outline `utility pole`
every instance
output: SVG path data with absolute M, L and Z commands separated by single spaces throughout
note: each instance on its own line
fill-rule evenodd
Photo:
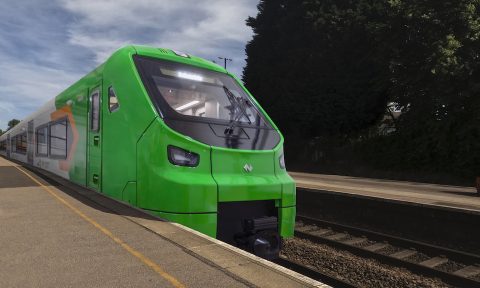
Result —
M 231 63 L 232 59 L 224 57 L 218 57 L 218 59 L 224 60 L 224 69 L 226 69 L 227 65 L 227 61 L 230 61 Z

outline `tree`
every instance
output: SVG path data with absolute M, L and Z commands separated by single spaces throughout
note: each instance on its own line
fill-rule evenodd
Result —
M 469 176 L 480 173 L 480 75 L 480 2 L 476 0 L 443 1 L 393 0 L 388 1 L 372 0 L 260 0 L 258 15 L 247 20 L 254 33 L 253 39 L 246 45 L 247 63 L 243 75 L 244 82 L 266 109 L 286 136 L 288 145 L 289 139 L 326 139 L 340 136 L 351 142 L 364 141 L 364 149 L 370 149 L 369 158 L 385 167 L 406 169 L 450 172 Z M 376 126 L 386 110 L 388 103 L 395 103 L 402 111 L 395 123 L 396 132 L 386 135 L 374 133 Z
M 403 112 L 397 124 L 399 130 L 394 141 L 388 148 L 391 162 L 406 167 L 451 172 L 469 176 L 480 171 L 480 93 L 480 2 L 476 0 L 444 1 L 423 1 L 407 0 L 405 1 L 390 1 L 387 7 L 388 26 L 378 38 L 384 40 L 379 43 L 379 54 L 388 55 L 390 81 L 389 98 L 403 107 Z
M 21 121 L 17 119 L 13 119 L 8 122 L 8 126 L 7 131 L 14 127 L 16 125 Z
M 387 101 L 387 86 L 377 79 L 387 70 L 387 65 L 379 60 L 373 52 L 376 44 L 371 33 L 366 28 L 369 23 L 365 14 L 374 14 L 375 6 L 367 4 L 368 1 L 322 1 L 264 0 L 258 5 L 259 13 L 255 18 L 248 18 L 247 25 L 253 28 L 254 38 L 246 45 L 247 64 L 244 70 L 243 79 L 246 85 L 267 109 L 274 120 L 286 135 L 294 135 L 305 138 L 355 133 L 372 125 L 383 115 Z M 342 6 L 353 7 L 351 11 Z

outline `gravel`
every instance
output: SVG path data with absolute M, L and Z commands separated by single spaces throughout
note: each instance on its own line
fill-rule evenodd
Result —
M 380 253 L 386 255 L 390 255 L 394 253 L 398 252 L 405 249 L 399 247 L 393 246 L 388 245 L 388 246 L 384 248 L 377 251 L 375 252 Z
M 346 233 L 346 236 L 340 241 L 347 241 L 352 239 L 355 238 L 355 237 Z
M 282 251 L 282 255 L 290 259 L 301 263 L 305 265 L 309 265 L 321 271 L 350 282 L 361 287 L 397 287 L 401 288 L 422 287 L 450 287 L 439 280 L 414 274 L 404 269 L 383 264 L 372 259 L 358 257 L 346 251 L 339 250 L 322 244 L 318 244 L 307 240 L 296 238 L 285 240 Z
M 480 274 L 477 275 L 471 278 L 477 281 L 480 281 Z
M 374 244 L 377 243 L 377 242 L 369 240 L 366 241 L 355 245 L 353 246 L 364 248 L 362 247 L 366 247 Z
M 429 259 L 432 258 L 423 253 L 418 253 L 416 254 L 411 256 L 405 259 L 405 260 L 410 261 L 415 263 L 419 263 Z
M 465 265 L 457 263 L 458 262 L 449 261 L 445 263 L 436 267 L 437 269 L 442 270 L 448 272 L 453 272 L 465 267 Z

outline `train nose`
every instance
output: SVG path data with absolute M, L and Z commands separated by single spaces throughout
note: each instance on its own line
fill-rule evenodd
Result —
M 212 147 L 211 158 L 211 170 L 213 178 L 217 184 L 218 203 L 217 208 L 217 239 L 239 247 L 266 259 L 272 259 L 277 258 L 281 247 L 281 237 L 293 235 L 294 207 L 285 205 L 292 205 L 292 199 L 283 197 L 294 194 L 294 186 L 286 186 L 291 179 L 285 172 L 286 178 L 278 177 L 276 171 L 280 155 L 276 155 L 274 150 L 250 151 L 223 149 Z M 288 227 L 292 227 L 290 232 Z

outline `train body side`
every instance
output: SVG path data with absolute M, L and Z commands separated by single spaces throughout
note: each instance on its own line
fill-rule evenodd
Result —
M 90 83 L 100 82 L 103 66 L 100 66 L 44 105 L 38 110 L 30 115 L 0 137 L 0 141 L 7 141 L 6 150 L 0 151 L 1 154 L 15 160 L 29 164 L 56 174 L 77 184 L 85 186 L 86 182 L 87 161 L 86 156 L 87 123 L 88 107 L 88 90 Z M 15 137 L 21 136 L 24 132 L 27 137 L 26 151 L 19 151 L 14 142 Z M 51 129 L 57 131 L 55 137 L 43 136 L 42 141 L 38 141 L 38 134 L 49 133 Z M 49 155 L 51 150 L 55 150 L 55 155 Z M 65 131 L 61 128 L 65 126 Z M 55 143 L 50 146 L 50 142 Z
M 33 128 L 28 135 L 28 152 L 18 153 L 8 141 L 6 151 L 0 151 L 2 155 L 46 170 L 80 185 L 84 186 L 136 205 L 136 144 L 145 129 L 156 117 L 156 112 L 152 109 L 148 99 L 145 95 L 142 85 L 138 81 L 131 58 L 135 51 L 134 47 L 126 47 L 119 50 L 109 58 L 106 62 L 71 86 L 34 113 L 23 120 L 17 125 L 0 137 L 0 142 L 21 134 L 27 131 L 29 123 L 33 124 Z M 100 90 L 101 106 L 99 135 L 100 157 L 100 169 L 98 185 L 94 186 L 90 185 L 89 172 L 91 162 L 89 158 L 89 118 L 89 98 L 94 90 Z M 66 146 L 66 157 L 50 157 L 39 155 L 35 141 L 35 136 L 38 128 L 50 125 L 62 119 L 67 119 Z M 108 87 L 113 87 L 121 104 L 120 108 L 114 113 L 110 113 L 108 107 Z M 33 156 L 30 162 L 27 156 Z

